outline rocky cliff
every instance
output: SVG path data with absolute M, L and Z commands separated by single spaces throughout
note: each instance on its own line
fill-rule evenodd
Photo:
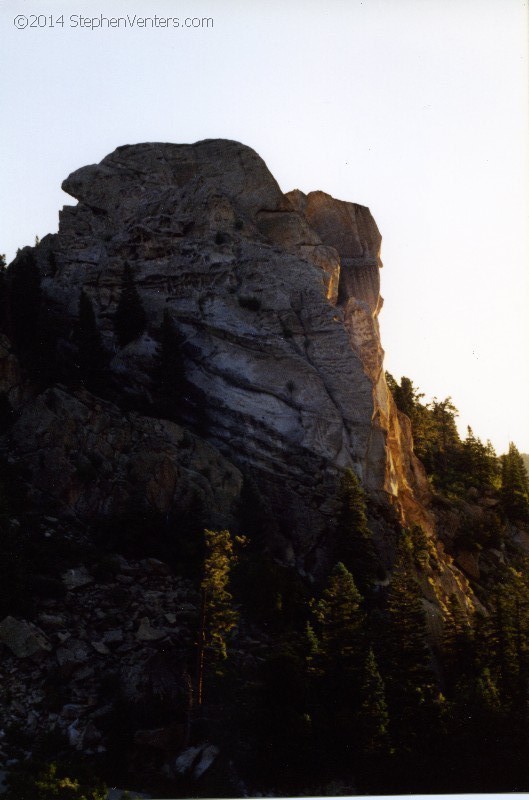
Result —
M 283 194 L 259 155 L 239 143 L 214 139 L 192 145 L 144 144 L 119 148 L 100 163 L 77 170 L 62 185 L 79 202 L 61 210 L 59 231 L 19 254 L 6 273 L 7 294 L 0 303 L 0 489 L 0 682 L 7 688 L 0 701 L 7 735 L 0 734 L 0 761 L 11 765 L 77 755 L 109 780 L 175 796 L 306 794 L 304 767 L 317 763 L 310 790 L 318 794 L 357 791 L 350 765 L 358 725 L 359 671 L 336 671 L 332 647 L 325 656 L 322 609 L 329 598 L 345 599 L 344 620 L 359 607 L 355 585 L 337 583 L 336 557 L 370 580 L 354 634 L 381 661 L 380 685 L 387 684 L 393 745 L 377 774 L 393 775 L 402 719 L 414 736 L 426 697 L 432 698 L 432 725 L 457 699 L 430 693 L 460 686 L 451 676 L 476 606 L 487 615 L 487 580 L 509 566 L 509 542 L 529 553 L 527 528 L 500 529 L 501 499 L 493 485 L 481 492 L 462 482 L 458 501 L 432 490 L 423 468 L 415 456 L 410 419 L 397 410 L 385 378 L 379 328 L 381 236 L 368 209 L 321 192 Z M 231 530 L 234 556 L 218 553 L 220 638 L 225 637 L 227 660 L 210 651 L 205 706 L 198 701 L 206 616 L 204 528 Z M 127 275 L 132 280 L 145 313 L 141 332 L 124 345 L 117 335 L 116 315 Z M 160 380 L 164 335 L 168 317 L 172 320 L 173 379 L 178 372 L 178 390 L 165 395 Z M 348 475 L 351 503 L 344 544 L 340 539 L 340 481 L 348 468 L 355 471 L 369 500 Z M 90 298 L 94 315 L 84 313 L 97 371 L 82 370 L 81 292 Z M 400 774 L 415 775 L 405 740 Z M 437 772 L 438 747 L 434 738 L 426 772 Z M 334 762 L 345 722 L 342 775 Z M 365 751 L 356 750 L 356 769 L 361 776 Z M 447 748 L 443 771 L 450 772 L 454 752 Z M 38 324 L 23 328 L 29 306 Z M 411 790 L 405 778 L 389 788 Z M 251 774 L 263 761 L 263 776 Z M 401 702 L 400 683 L 409 694 Z M 372 794 L 378 782 L 364 784 Z
M 424 505 L 429 493 L 424 474 L 414 455 L 408 425 L 398 414 L 386 386 L 377 317 L 382 304 L 379 289 L 380 235 L 368 208 L 334 199 L 322 192 L 283 194 L 261 158 L 249 148 L 233 141 L 209 140 L 192 145 L 148 144 L 121 147 L 98 164 L 79 169 L 65 180 L 62 188 L 80 202 L 61 211 L 59 233 L 45 238 L 37 250 L 45 294 L 66 319 L 75 320 L 81 288 L 92 299 L 105 346 L 112 354 L 111 367 L 123 391 L 137 397 L 152 397 L 155 338 L 165 310 L 169 310 L 185 340 L 187 380 L 203 393 L 209 442 L 256 480 L 274 511 L 281 530 L 283 555 L 307 570 L 319 561 L 322 539 L 335 511 L 336 488 L 340 471 L 352 466 L 370 495 L 380 503 L 391 503 L 405 522 L 419 521 L 428 529 L 431 523 Z M 143 337 L 118 349 L 112 323 L 120 293 L 124 262 L 130 265 L 149 320 Z

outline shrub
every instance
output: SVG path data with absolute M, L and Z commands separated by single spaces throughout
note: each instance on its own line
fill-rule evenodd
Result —
M 107 800 L 107 789 L 96 779 L 92 778 L 89 783 L 81 784 L 78 778 L 72 776 L 71 770 L 62 765 L 54 762 L 47 764 L 24 763 L 8 775 L 8 787 L 3 797 L 8 800 Z

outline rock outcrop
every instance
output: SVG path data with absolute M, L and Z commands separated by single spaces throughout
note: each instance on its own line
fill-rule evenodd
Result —
M 24 620 L 18 620 L 11 616 L 7 616 L 0 624 L 0 642 L 8 647 L 11 652 L 18 658 L 24 658 L 41 654 L 51 650 L 51 645 L 47 640 L 44 634 L 33 624 Z
M 240 785 L 230 743 L 231 708 L 221 710 L 223 687 L 245 687 L 246 714 L 259 717 L 261 691 L 291 660 L 288 646 L 275 663 L 277 637 L 286 643 L 292 629 L 286 619 L 310 608 L 309 591 L 317 598 L 335 560 L 340 477 L 351 467 L 369 496 L 368 515 L 381 566 L 392 571 L 399 525 L 420 524 L 414 561 L 431 642 L 439 644 L 454 601 L 469 613 L 478 605 L 468 583 L 506 560 L 500 549 L 477 554 L 455 546 L 468 522 L 486 523 L 490 505 L 437 509 L 435 531 L 429 482 L 414 453 L 410 420 L 397 410 L 386 382 L 379 328 L 381 237 L 369 209 L 319 192 L 283 194 L 259 155 L 237 142 L 214 140 L 190 145 L 148 144 L 120 147 L 101 162 L 75 171 L 62 185 L 79 203 L 62 209 L 58 234 L 47 236 L 31 251 L 40 272 L 48 339 L 28 357 L 19 346 L 20 364 L 6 336 L 0 339 L 0 391 L 4 421 L 0 443 L 7 488 L 14 487 L 3 521 L 9 542 L 21 543 L 21 570 L 15 562 L 7 592 L 14 592 L 19 573 L 24 580 L 16 597 L 6 599 L 0 623 L 0 684 L 5 688 L 4 717 L 9 736 L 0 737 L 0 760 L 10 765 L 33 754 L 72 750 L 113 770 L 116 755 L 139 774 L 178 782 L 182 796 L 211 794 L 207 780 L 217 770 L 221 786 Z M 198 703 L 207 610 L 207 592 L 201 586 L 203 528 L 229 528 L 242 548 L 238 533 L 250 534 L 233 579 L 235 629 L 230 628 L 228 682 L 215 684 L 223 669 L 210 664 L 212 690 L 202 712 Z M 144 332 L 121 347 L 114 323 L 125 274 L 131 274 L 146 315 Z M 162 330 L 167 331 L 167 311 L 176 329 L 178 390 L 163 390 Z M 79 301 L 84 290 L 96 314 L 85 322 L 96 357 L 83 359 Z M 43 377 L 36 362 L 43 353 L 53 353 L 52 378 Z M 373 590 L 383 602 L 391 577 L 378 575 Z M 222 589 L 220 605 L 231 595 Z
M 80 289 L 84 289 L 93 302 L 105 346 L 113 355 L 111 366 L 123 390 L 151 397 L 157 333 L 164 311 L 168 309 L 185 340 L 187 379 L 204 394 L 209 441 L 245 472 L 251 473 L 268 499 L 282 528 L 284 554 L 303 568 L 318 559 L 319 546 L 334 513 L 339 472 L 352 466 L 370 495 L 383 503 L 391 501 L 403 519 L 420 521 L 427 529 L 431 521 L 421 502 L 429 495 L 422 468 L 413 455 L 409 431 L 398 415 L 385 383 L 377 315 L 382 304 L 379 291 L 380 235 L 368 208 L 336 200 L 322 192 L 283 194 L 261 158 L 249 148 L 232 141 L 210 140 L 191 145 L 147 144 L 120 147 L 99 164 L 77 170 L 65 180 L 62 188 L 80 201 L 76 207 L 67 206 L 61 211 L 59 234 L 45 238 L 37 251 L 46 294 L 71 323 L 76 319 Z M 149 321 L 144 336 L 119 350 L 112 326 L 125 262 L 129 263 Z
M 184 513 L 198 504 L 211 510 L 211 524 L 228 525 L 243 482 L 239 471 L 213 447 L 173 422 L 127 413 L 81 389 L 73 394 L 58 386 L 47 390 L 27 404 L 10 432 L 10 445 L 25 468 L 29 485 L 29 500 L 38 508 L 60 512 L 85 522 L 122 513 L 130 508 L 134 498 L 143 497 L 148 508 L 161 513 Z

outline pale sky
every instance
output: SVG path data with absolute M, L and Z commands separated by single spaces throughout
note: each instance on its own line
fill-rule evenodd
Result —
M 370 207 L 383 236 L 382 294 L 386 300 L 380 317 L 387 368 L 398 378 L 406 374 L 430 398 L 451 396 L 460 413 L 461 431 L 468 424 L 503 453 L 511 438 L 522 451 L 529 452 L 529 131 L 528 6 L 527 0 L 324 0 L 142 0 L 0 0 L 0 85 L 2 178 L 0 182 L 0 250 L 11 259 L 17 249 L 57 229 L 59 208 L 73 201 L 60 190 L 61 181 L 75 168 L 98 161 L 121 144 L 148 141 L 190 142 L 217 137 L 236 139 L 256 149 L 284 189 L 320 190 Z M 213 17 L 213 28 L 102 28 L 72 27 L 79 17 Z M 41 27 L 16 29 L 14 17 L 36 20 Z

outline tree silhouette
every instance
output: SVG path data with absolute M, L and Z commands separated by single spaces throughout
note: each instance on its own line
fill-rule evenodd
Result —
M 201 602 L 197 646 L 196 691 L 197 706 L 203 703 L 203 691 L 206 662 L 210 667 L 227 659 L 227 642 L 229 635 L 237 625 L 238 615 L 233 605 L 233 597 L 228 588 L 231 570 L 236 560 L 234 541 L 228 530 L 219 531 L 205 530 L 206 554 L 201 585 Z
M 363 635 L 363 626 L 365 622 L 365 614 L 362 609 L 362 597 L 355 584 L 353 577 L 343 563 L 339 562 L 333 569 L 328 584 L 315 608 L 315 615 L 319 625 L 322 658 L 327 662 L 328 670 L 356 670 L 358 665 L 358 647 L 360 639 Z
M 9 311 L 11 335 L 18 350 L 25 353 L 37 347 L 41 297 L 40 274 L 33 253 L 30 248 L 26 248 L 18 254 L 8 271 L 9 283 Z
M 124 267 L 121 292 L 114 318 L 114 327 L 118 343 L 122 347 L 141 336 L 145 329 L 146 325 L 146 317 L 142 302 L 134 283 L 133 274 L 129 264 L 126 262 Z
M 413 561 L 413 545 L 408 534 L 403 534 L 399 543 L 394 570 L 387 601 L 387 610 L 389 621 L 384 649 L 385 674 L 389 708 L 394 730 L 392 738 L 403 750 L 412 750 L 420 744 L 424 744 L 436 720 L 435 702 L 438 695 L 436 680 L 431 668 L 431 656 L 427 643 L 426 623 L 420 587 L 416 579 Z
M 186 391 L 188 387 L 183 350 L 183 337 L 177 329 L 167 308 L 164 312 L 162 324 L 160 328 L 160 341 L 157 351 L 157 364 L 154 377 L 155 387 L 160 395 L 160 412 L 169 418 L 177 417 Z
M 5 260 L 3 256 L 0 256 L 0 333 L 8 333 L 8 312 L 9 306 L 8 289 L 5 265 Z
M 357 718 L 360 748 L 365 756 L 380 755 L 387 753 L 389 748 L 389 735 L 388 730 L 389 718 L 385 695 L 385 686 L 380 674 L 373 650 L 370 648 L 365 662 L 360 691 L 361 703 Z
M 512 519 L 529 520 L 529 480 L 522 457 L 514 443 L 510 442 L 507 454 L 501 456 L 501 496 L 503 506 L 508 517 Z
M 337 545 L 335 554 L 338 559 L 343 562 L 354 577 L 355 582 L 363 595 L 371 590 L 379 568 L 377 555 L 373 540 L 371 531 L 368 526 L 365 495 L 356 475 L 352 469 L 348 469 L 341 479 L 339 495 L 340 503 L 337 524 Z
M 320 752 L 325 771 L 352 770 L 354 763 L 351 753 L 358 749 L 358 732 L 356 720 L 360 699 L 359 689 L 366 655 L 366 615 L 362 608 L 362 598 L 351 574 L 342 563 L 338 563 L 334 568 L 320 600 L 314 607 L 317 641 L 309 629 L 309 635 L 312 640 L 311 669 L 315 677 L 316 693 L 314 704 Z

